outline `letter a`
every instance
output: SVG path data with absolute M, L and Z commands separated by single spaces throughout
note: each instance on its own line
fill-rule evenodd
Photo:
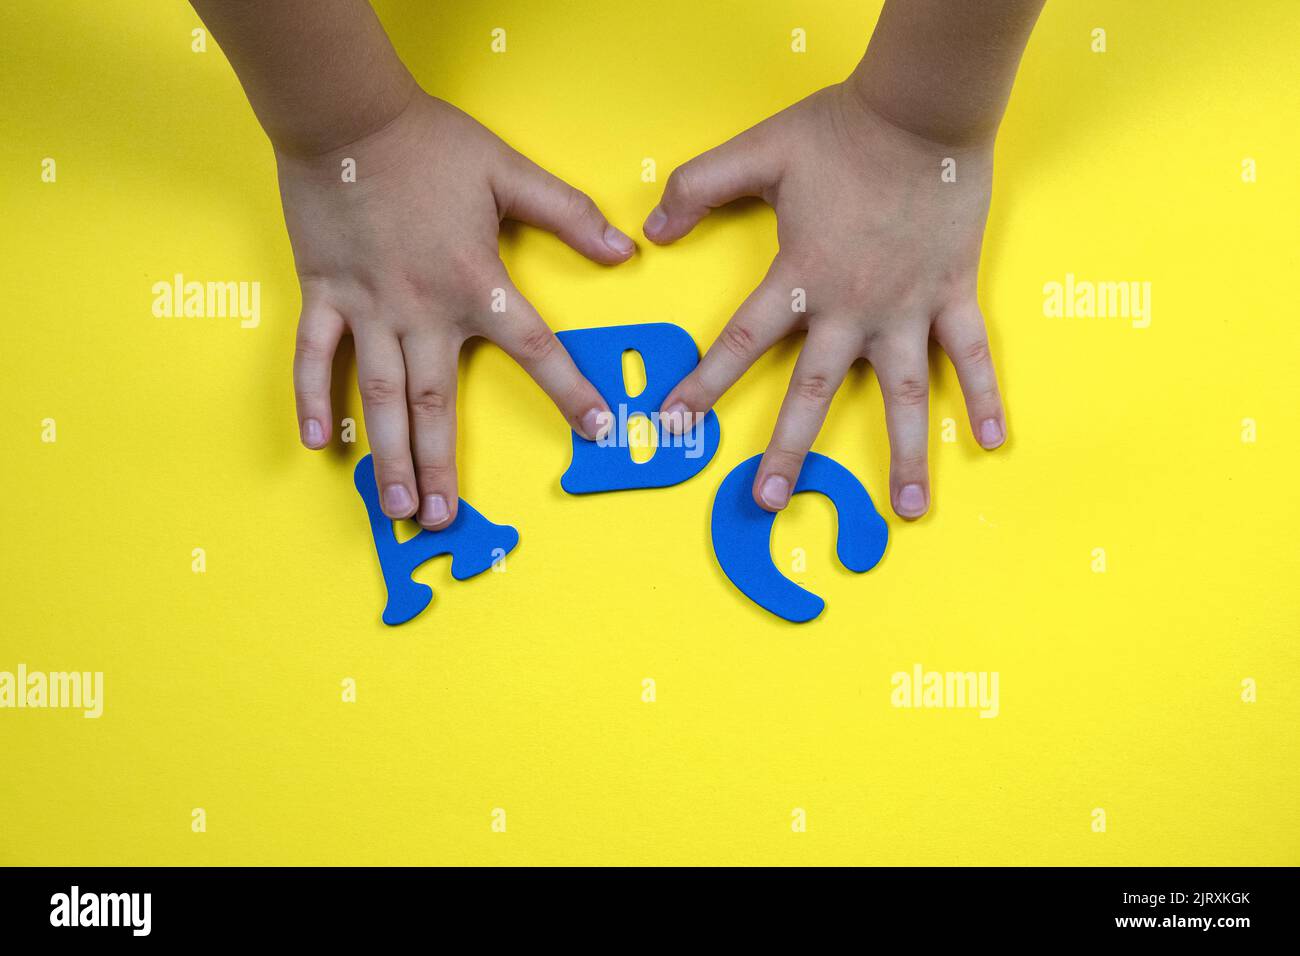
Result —
M 354 483 L 365 504 L 387 592 L 387 601 L 382 617 L 383 623 L 393 626 L 409 621 L 423 611 L 433 599 L 433 589 L 410 578 L 416 567 L 436 556 L 449 553 L 452 557 L 451 575 L 457 580 L 464 580 L 491 569 L 498 553 L 509 553 L 517 544 L 520 536 L 515 528 L 491 523 L 461 498 L 456 519 L 447 527 L 434 532 L 423 529 L 414 537 L 401 543 L 397 541 L 392 522 L 381 510 L 371 455 L 366 455 L 358 463 L 354 472 Z

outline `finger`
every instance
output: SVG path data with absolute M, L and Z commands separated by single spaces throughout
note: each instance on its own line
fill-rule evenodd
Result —
M 404 364 L 401 346 L 396 339 L 383 334 L 373 333 L 356 339 L 358 382 L 382 510 L 391 519 L 409 518 L 416 510 L 416 486 L 411 457 Z
M 448 336 L 424 334 L 406 337 L 402 343 L 406 366 L 406 383 L 411 429 L 411 441 L 419 500 L 417 519 L 422 526 L 430 530 L 437 530 L 451 524 L 457 515 L 458 487 L 456 471 L 456 401 L 458 362 L 461 340 Z
M 940 314 L 934 325 L 934 335 L 955 367 L 964 397 L 972 430 L 979 444 L 986 449 L 994 449 L 1003 444 L 1008 434 L 1006 420 L 983 318 L 976 305 L 968 309 L 950 311 Z
M 677 167 L 670 176 L 659 204 L 650 214 L 643 227 L 645 235 L 656 243 L 669 243 L 684 236 L 713 209 L 745 196 L 762 197 L 779 177 L 779 164 L 770 157 L 762 136 L 755 127 Z
M 306 295 L 297 331 L 293 368 L 295 399 L 301 441 L 308 448 L 321 449 L 330 441 L 332 426 L 330 390 L 333 359 L 346 325 L 342 318 L 334 309 L 321 303 L 314 302 Z
M 797 315 L 791 311 L 788 291 L 770 274 L 748 297 L 725 326 L 697 366 L 667 396 L 661 407 L 661 419 L 670 432 L 679 433 L 713 407 L 721 396 L 763 354 L 796 325 Z
M 615 264 L 626 260 L 634 253 L 635 245 L 629 237 L 610 224 L 591 198 L 521 155 L 515 152 L 508 161 L 508 168 L 495 187 L 502 217 L 530 224 L 556 234 L 561 240 L 586 257 L 604 264 Z
M 927 453 L 928 435 L 928 406 L 929 390 L 926 340 L 918 337 L 916 341 L 899 339 L 874 344 L 868 355 L 882 388 L 891 454 L 891 503 L 896 513 L 905 518 L 918 518 L 928 510 L 930 499 Z
M 760 462 L 753 487 L 754 500 L 767 511 L 779 511 L 787 505 L 796 483 L 805 458 L 823 424 L 832 399 L 860 350 L 860 340 L 825 321 L 813 327 L 796 362 L 790 385 L 780 410 L 772 438 Z
M 613 421 L 607 404 L 593 385 L 580 373 L 569 354 L 549 327 L 517 289 L 503 276 L 501 281 L 507 297 L 506 311 L 481 332 L 497 344 L 519 364 L 550 397 L 574 430 L 589 440 L 596 440 Z

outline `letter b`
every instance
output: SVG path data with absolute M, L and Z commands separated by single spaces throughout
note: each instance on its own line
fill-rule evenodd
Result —
M 563 489 L 571 494 L 672 486 L 698 474 L 711 460 L 719 445 L 720 431 L 717 415 L 711 410 L 685 435 L 669 433 L 658 418 L 659 409 L 673 387 L 698 364 L 700 352 L 686 330 L 666 322 L 562 331 L 557 336 L 580 370 L 607 401 L 615 417 L 608 437 L 592 442 L 574 432 L 572 462 L 560 480 Z M 628 419 L 640 414 L 657 423 L 657 446 L 650 460 L 638 464 L 633 458 L 626 432 Z M 622 373 L 622 353 L 631 350 L 640 354 L 645 368 L 646 387 L 635 397 L 629 395 Z

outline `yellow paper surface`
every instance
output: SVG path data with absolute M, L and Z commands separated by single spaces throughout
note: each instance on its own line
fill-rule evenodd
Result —
M 103 671 L 105 712 L 0 708 L 0 864 L 1299 864 L 1297 496 L 1300 77 L 1294 65 L 1300 6 L 1289 0 L 1219 3 L 1050 2 L 1028 49 L 1001 135 L 980 287 L 1012 428 L 1009 445 L 990 455 L 971 439 L 954 373 L 939 354 L 932 361 L 933 512 L 914 524 L 888 513 L 888 455 L 879 390 L 868 368 L 852 372 L 815 447 L 858 474 L 890 521 L 889 552 L 870 574 L 852 575 L 834 562 L 835 511 L 825 499 L 802 495 L 775 524 L 773 557 L 828 602 L 816 623 L 792 626 L 747 603 L 717 569 L 708 538 L 711 498 L 730 467 L 764 448 L 798 348 L 791 340 L 769 354 L 718 404 L 723 444 L 703 474 L 675 488 L 573 498 L 559 490 L 570 434 L 537 387 L 493 345 L 473 346 L 462 359 L 459 454 L 463 497 L 523 537 L 503 572 L 454 583 L 443 557 L 416 573 L 437 592 L 428 612 L 398 630 L 378 622 L 385 595 L 351 468 L 367 448 L 353 379 L 335 416 L 358 419 L 358 442 L 315 455 L 298 446 L 289 370 L 299 298 L 268 147 L 217 44 L 192 52 L 197 17 L 181 2 L 18 3 L 8 12 L 0 67 L 3 315 L 0 670 Z M 866 44 L 880 3 L 379 3 L 396 48 L 427 90 L 461 106 L 539 163 L 593 195 L 613 222 L 636 236 L 672 167 L 850 71 Z M 706 348 L 777 250 L 771 210 L 751 204 L 714 213 L 686 240 L 602 269 L 536 229 L 508 228 L 502 253 L 518 285 L 557 330 L 646 321 L 677 322 Z M 260 282 L 260 321 L 154 318 L 153 283 L 185 279 Z M 1077 280 L 1151 283 L 1151 322 L 1045 317 L 1044 284 Z M 893 706 L 893 674 L 922 670 L 999 674 L 999 711 Z M 806 30 L 807 53 L 790 51 L 793 29 Z M 490 51 L 495 27 L 507 30 L 507 52 Z M 1107 52 L 1091 52 L 1093 29 L 1107 30 Z

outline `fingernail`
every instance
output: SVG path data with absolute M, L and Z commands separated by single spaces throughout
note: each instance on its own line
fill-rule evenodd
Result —
M 987 449 L 992 449 L 1001 444 L 1004 438 L 1004 433 L 1001 424 L 995 419 L 987 419 L 980 426 L 979 438 L 981 445 Z
M 908 517 L 917 517 L 924 513 L 926 507 L 925 492 L 921 485 L 914 483 L 903 486 L 900 490 L 898 498 L 898 510 L 901 515 Z
M 643 228 L 645 233 L 649 235 L 657 234 L 666 224 L 668 220 L 668 216 L 658 205 L 652 212 L 646 220 Z
M 448 516 L 449 512 L 446 500 L 442 495 L 433 494 L 424 497 L 420 513 L 420 523 L 426 525 L 436 525 L 445 521 Z
M 409 513 L 412 507 L 411 497 L 405 486 L 400 484 L 394 484 L 384 488 L 383 499 L 385 512 L 391 516 L 396 515 L 405 515 Z
M 687 423 L 690 412 L 683 402 L 677 401 L 660 414 L 661 420 L 665 428 L 672 434 L 684 434 L 688 429 Z
M 313 449 L 321 447 L 324 443 L 323 430 L 320 423 L 314 419 L 308 419 L 303 422 L 302 429 L 302 439 L 305 445 Z
M 769 475 L 764 481 L 760 490 L 760 496 L 764 504 L 773 509 L 778 510 L 784 508 L 788 503 L 790 494 L 788 481 L 785 477 L 778 475 Z
M 604 232 L 604 243 L 612 250 L 622 256 L 630 255 L 634 249 L 634 243 L 630 238 L 612 225 L 607 225 Z
M 583 415 L 580 423 L 583 436 L 589 440 L 595 441 L 601 436 L 602 424 L 606 423 L 602 420 L 607 414 L 602 409 L 592 408 Z

